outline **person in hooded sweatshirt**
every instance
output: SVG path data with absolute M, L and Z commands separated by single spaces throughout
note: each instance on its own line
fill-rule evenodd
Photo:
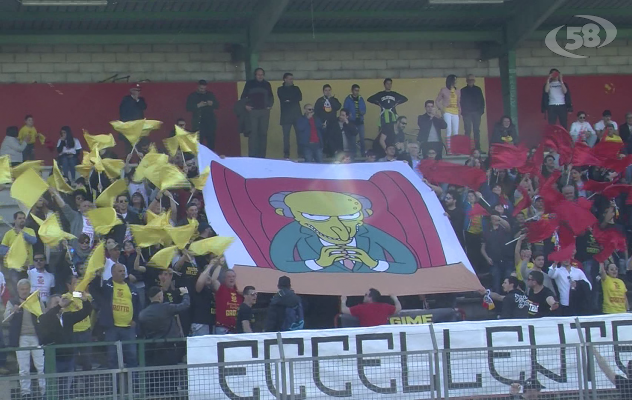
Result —
M 291 288 L 291 279 L 285 275 L 279 278 L 277 286 L 279 290 L 273 297 L 270 303 L 267 313 L 264 328 L 265 332 L 274 332 L 301 329 L 303 325 L 303 314 L 301 300 L 294 292 Z M 294 321 L 288 321 L 288 315 L 293 317 Z M 293 313 L 287 313 L 288 309 L 296 311 Z
M 315 116 L 323 122 L 324 128 L 329 124 L 333 124 L 337 122 L 337 113 L 342 107 L 340 102 L 332 93 L 332 87 L 328 84 L 323 85 L 323 96 L 316 100 L 314 107 Z

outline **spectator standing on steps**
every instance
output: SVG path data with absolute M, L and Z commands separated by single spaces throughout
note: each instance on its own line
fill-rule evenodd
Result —
M 549 124 L 556 124 L 557 121 L 562 127 L 567 128 L 567 117 L 569 112 L 572 112 L 572 107 L 571 94 L 568 85 L 563 81 L 563 77 L 558 69 L 552 68 L 544 86 L 541 104 L 541 112 L 547 114 Z
M 342 108 L 349 110 L 349 121 L 356 126 L 358 133 L 360 145 L 360 153 L 363 157 L 365 154 L 365 135 L 364 116 L 366 113 L 366 103 L 362 96 L 360 96 L 360 86 L 354 83 L 351 88 L 351 94 L 346 97 Z
M 380 131 L 386 133 L 387 136 L 393 133 L 394 127 L 398 117 L 396 106 L 407 102 L 408 98 L 392 90 L 392 85 L 393 83 L 391 78 L 386 78 L 383 82 L 384 90 L 377 93 L 371 96 L 367 99 L 368 103 L 374 104 L 380 106 L 380 119 L 378 124 Z
M 257 68 L 254 73 L 254 79 L 248 80 L 245 85 L 240 99 L 248 99 L 245 107 L 250 116 L 251 130 L 248 140 L 248 153 L 249 157 L 265 158 L 267 147 L 267 134 L 269 125 L 270 111 L 274 103 L 274 98 L 270 83 L 265 78 L 265 71 L 261 68 Z
M 199 80 L 197 90 L 188 96 L 186 102 L 186 110 L 192 114 L 191 123 L 193 132 L 199 131 L 199 139 L 200 143 L 205 142 L 207 147 L 214 151 L 215 145 L 217 121 L 214 110 L 219 109 L 220 105 L 213 93 L 207 90 L 207 82 L 204 80 Z
M 433 100 L 427 100 L 425 103 L 425 107 L 426 113 L 418 117 L 418 121 L 419 131 L 417 140 L 421 145 L 423 156 L 424 158 L 428 158 L 428 154 L 430 150 L 434 151 L 436 156 L 436 160 L 441 160 L 443 152 L 443 142 L 441 136 L 441 130 L 446 128 L 447 124 L 438 114 Z
M 296 123 L 297 133 L 297 143 L 305 158 L 305 162 L 322 163 L 323 161 L 323 126 L 322 122 L 314 116 L 314 108 L 311 104 L 307 104 L 303 107 L 304 111 L 304 116 L 298 118 Z
M 323 96 L 316 100 L 314 107 L 315 116 L 322 121 L 325 128 L 330 124 L 336 123 L 337 119 L 337 113 L 342 107 L 340 101 L 332 93 L 332 87 L 328 84 L 323 85 Z
M 481 118 L 485 111 L 485 100 L 481 88 L 475 85 L 475 76 L 471 74 L 466 77 L 467 86 L 461 89 L 461 112 L 464 124 L 464 134 L 469 137 L 473 131 L 475 149 L 480 150 L 480 130 Z
M 301 158 L 304 157 L 302 149 L 298 144 L 298 132 L 296 123 L 297 119 L 301 117 L 301 108 L 300 103 L 302 100 L 302 93 L 299 87 L 294 85 L 293 77 L 293 73 L 285 73 L 283 77 L 283 84 L 277 90 L 277 95 L 279 99 L 281 110 L 280 119 L 280 123 L 282 127 L 283 135 L 283 151 L 285 159 L 289 159 L 290 153 L 290 131 L 293 127 L 296 138 L 298 156 Z
M 445 87 L 441 89 L 435 101 L 437 107 L 443 114 L 443 118 L 446 123 L 446 142 L 447 154 L 451 154 L 451 136 L 456 136 L 459 132 L 459 116 L 461 113 L 461 90 L 456 88 L 457 79 L 456 75 L 449 75 L 446 79 L 446 83 Z
M 121 102 L 119 108 L 119 121 L 126 122 L 144 119 L 144 111 L 148 108 L 144 97 L 140 97 L 141 87 L 139 84 L 134 84 L 130 89 L 130 94 L 124 97 Z M 132 146 L 128 139 L 123 134 L 119 133 L 119 138 L 125 145 L 126 152 L 129 153 L 132 151 Z

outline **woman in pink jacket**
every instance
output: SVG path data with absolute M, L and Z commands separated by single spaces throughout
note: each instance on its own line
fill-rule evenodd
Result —
M 449 75 L 446 79 L 446 87 L 441 89 L 435 102 L 437 106 L 443 114 L 443 117 L 447 125 L 446 133 L 447 153 L 451 155 L 451 135 L 458 135 L 459 129 L 459 116 L 461 112 L 461 107 L 460 103 L 461 93 L 460 89 L 456 88 L 457 75 Z

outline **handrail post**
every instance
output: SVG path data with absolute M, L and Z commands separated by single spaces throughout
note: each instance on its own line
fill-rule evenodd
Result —
M 435 386 L 437 391 L 437 399 L 441 398 L 441 381 L 440 377 L 441 375 L 439 357 L 439 350 L 433 323 L 431 322 L 429 325 L 429 329 L 434 352 L 433 351 L 434 357 L 434 365 L 435 369 L 432 373 L 434 376 L 430 379 L 437 379 Z M 447 392 L 447 385 L 445 389 Z M 446 392 L 446 399 L 448 395 Z M 447 379 L 445 383 L 447 384 Z
M 583 378 L 584 390 L 586 391 L 590 391 L 590 389 L 588 381 L 589 377 L 593 387 L 592 394 L 593 400 L 596 400 L 596 395 L 595 390 L 596 388 L 594 380 L 594 373 L 592 373 L 592 369 L 590 367 L 592 364 L 590 358 L 593 354 L 589 350 L 586 342 L 581 328 L 581 324 L 578 317 L 575 317 L 575 326 L 580 340 L 581 358 L 580 363 L 585 367 L 584 374 L 582 374 Z
M 54 345 L 49 345 L 47 346 L 43 346 L 44 356 L 44 375 L 56 373 L 56 349 Z M 59 378 L 46 378 L 46 388 L 47 398 L 51 400 L 56 400 L 58 395 L 58 389 L 57 385 L 59 381 Z
M 285 400 L 287 391 L 287 383 L 285 361 L 285 357 L 281 332 L 277 332 L 277 342 L 279 350 L 281 365 L 280 371 L 281 377 L 281 388 L 277 387 L 277 392 L 281 392 L 281 394 L 278 398 Z

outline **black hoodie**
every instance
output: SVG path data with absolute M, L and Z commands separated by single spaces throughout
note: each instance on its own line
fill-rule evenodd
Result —
M 282 288 L 274 295 L 268 308 L 264 330 L 267 332 L 276 332 L 280 331 L 285 317 L 285 309 L 294 307 L 301 303 L 300 298 L 296 295 L 292 289 L 286 288 Z

